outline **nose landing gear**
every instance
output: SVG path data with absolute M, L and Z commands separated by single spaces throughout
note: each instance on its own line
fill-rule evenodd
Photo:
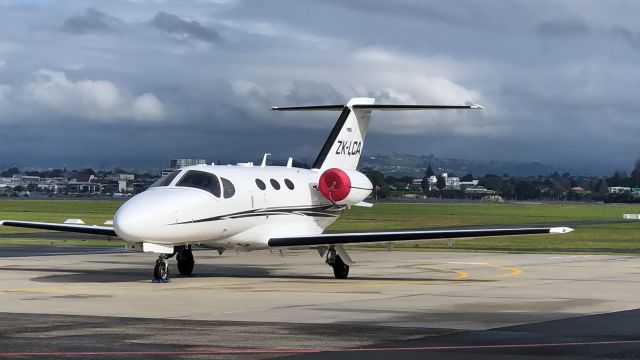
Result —
M 168 281 L 169 270 L 168 263 L 168 258 L 166 254 L 160 254 L 156 262 L 154 269 L 154 280 L 164 282 Z
M 169 278 L 169 268 L 168 259 L 176 255 L 177 264 L 179 273 L 184 276 L 188 276 L 192 274 L 195 262 L 191 247 L 190 245 L 176 247 L 173 254 L 160 254 L 156 262 L 154 269 L 154 281 L 159 282 L 167 282 Z

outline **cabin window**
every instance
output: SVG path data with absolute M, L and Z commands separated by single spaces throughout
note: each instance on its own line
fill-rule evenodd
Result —
M 181 187 L 188 187 L 195 188 L 207 191 L 217 197 L 220 197 L 221 193 L 220 185 L 217 176 L 213 174 L 206 172 L 200 171 L 190 170 L 179 180 L 176 186 Z
M 258 188 L 262 190 L 265 190 L 266 189 L 266 185 L 265 184 L 262 180 L 258 179 L 255 180 L 255 181 Z
M 291 190 L 295 189 L 294 188 L 294 185 L 292 181 L 288 179 L 285 179 L 284 182 L 287 188 Z
M 164 177 L 159 179 L 153 183 L 150 187 L 150 188 L 162 186 L 167 186 L 171 184 L 171 183 L 181 171 L 182 170 L 176 170 Z
M 233 184 L 228 179 L 220 177 L 223 188 L 223 195 L 224 199 L 232 197 L 235 193 L 235 188 Z
M 280 188 L 280 184 L 274 179 L 270 179 L 270 182 L 272 186 L 275 190 L 279 190 Z

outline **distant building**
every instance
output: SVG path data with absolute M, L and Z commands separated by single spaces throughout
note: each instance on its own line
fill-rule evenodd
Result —
M 619 194 L 627 192 L 631 192 L 631 188 L 629 187 L 608 187 L 608 193 L 613 194 Z
M 170 161 L 170 167 L 175 169 L 183 167 L 197 165 L 202 165 L 207 163 L 204 159 L 174 159 Z
M 120 179 L 120 174 L 114 173 L 109 173 L 104 176 L 104 180 L 109 181 L 119 181 Z
M 471 181 L 461 181 L 460 180 L 459 185 L 461 189 L 465 189 L 470 187 L 474 187 L 478 186 L 479 182 L 479 180 L 473 180 Z
M 436 176 L 433 175 L 427 178 L 427 191 L 432 191 L 437 185 L 437 180 Z
M 176 169 L 172 168 L 166 168 L 168 169 L 163 169 L 161 172 L 161 177 L 163 178 L 167 176 Z
M 37 176 L 18 175 L 14 175 L 13 177 L 20 180 L 18 181 L 24 186 L 32 184 L 38 185 L 42 180 L 41 177 Z
M 472 195 L 494 195 L 496 191 L 487 189 L 485 187 L 481 186 L 476 186 L 474 187 L 469 187 L 464 190 L 465 194 Z
M 99 193 L 102 187 L 101 183 L 86 182 L 82 182 L 72 181 L 66 184 L 66 190 L 71 193 Z
M 402 197 L 406 199 L 418 199 L 420 196 L 421 195 L 410 193 L 406 194 L 403 194 Z
M 413 179 L 409 187 L 410 189 L 414 190 L 418 190 L 422 189 L 422 179 L 418 179 L 420 178 L 416 179 Z
M 441 175 L 445 180 L 445 189 L 452 190 L 459 190 L 460 188 L 460 179 L 457 177 L 449 177 L 447 173 L 442 173 Z
M 95 178 L 95 176 L 90 174 L 84 173 L 77 173 L 70 177 L 70 179 L 73 181 L 80 182 L 90 182 L 94 180 Z

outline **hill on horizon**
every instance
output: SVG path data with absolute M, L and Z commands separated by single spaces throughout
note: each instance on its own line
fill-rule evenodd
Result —
M 595 176 L 604 175 L 591 171 L 586 171 L 582 169 L 565 169 L 536 162 L 523 162 L 474 160 L 439 157 L 431 155 L 392 154 L 394 155 L 363 155 L 360 160 L 359 168 L 369 167 L 382 172 L 387 176 L 393 176 L 397 177 L 408 176 L 416 178 L 424 176 L 425 169 L 430 165 L 436 174 L 445 173 L 453 174 L 461 177 L 471 172 L 476 178 L 489 174 L 516 176 L 520 177 L 546 175 L 556 172 L 561 173 L 569 172 L 575 175 Z

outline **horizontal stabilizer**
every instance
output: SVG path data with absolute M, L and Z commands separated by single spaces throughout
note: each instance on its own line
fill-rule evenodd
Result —
M 279 111 L 316 111 L 314 110 L 323 111 L 342 111 L 346 105 L 319 105 L 315 106 L 308 106 L 286 107 L 281 107 L 273 106 L 270 110 Z
M 459 109 L 485 109 L 480 105 L 476 104 L 468 105 L 419 105 L 373 104 L 356 104 L 351 106 L 352 109 L 361 110 L 379 110 L 386 111 L 409 110 L 436 110 Z M 274 106 L 270 109 L 276 111 L 342 111 L 346 105 L 314 105 L 312 106 L 280 107 Z
M 476 104 L 470 105 L 395 105 L 377 104 L 365 105 L 357 104 L 352 106 L 353 109 L 364 110 L 381 110 L 385 111 L 394 110 L 428 110 L 451 109 L 485 109 L 480 105 Z
M 518 228 L 496 229 L 477 229 L 443 230 L 409 231 L 395 232 L 377 232 L 355 233 L 334 233 L 304 236 L 280 238 L 273 238 L 268 241 L 268 245 L 273 247 L 310 246 L 365 243 L 419 240 L 434 240 L 458 238 L 472 238 L 477 237 L 500 236 L 546 234 L 567 233 L 574 230 L 567 227 L 547 227 L 545 228 Z
M 273 106 L 270 110 L 279 111 L 335 111 L 340 112 L 338 119 L 315 160 L 312 168 L 324 171 L 330 168 L 336 168 L 350 170 L 356 170 L 362 152 L 367 131 L 374 110 L 387 111 L 428 110 L 449 110 L 482 109 L 483 107 L 477 104 L 459 105 L 436 105 L 414 104 L 375 104 L 375 98 L 352 98 L 345 104 L 321 105 L 282 107 Z

